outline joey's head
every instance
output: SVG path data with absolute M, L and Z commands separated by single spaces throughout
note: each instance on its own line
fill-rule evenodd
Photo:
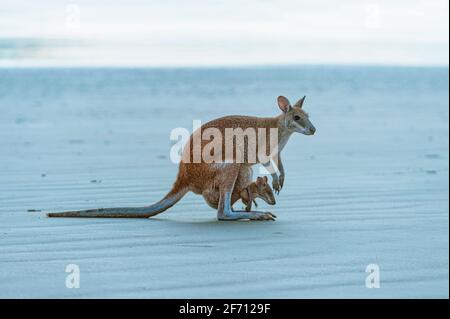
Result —
M 275 197 L 272 190 L 271 186 L 269 185 L 267 176 L 262 176 L 264 177 L 257 177 L 256 184 L 257 188 L 256 189 L 257 193 L 257 197 L 261 198 L 262 199 L 267 203 L 271 205 L 275 205 L 276 201 L 275 202 Z
M 285 128 L 292 132 L 301 133 L 305 135 L 312 135 L 315 133 L 316 129 L 309 119 L 309 116 L 302 108 L 306 97 L 305 96 L 292 106 L 287 98 L 283 96 L 279 96 L 277 100 L 279 108 L 281 109 L 283 113 L 282 117 L 284 121 Z

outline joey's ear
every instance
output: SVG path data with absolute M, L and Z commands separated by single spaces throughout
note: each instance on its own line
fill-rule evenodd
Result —
M 285 113 L 289 111 L 291 107 L 291 105 L 289 101 L 286 97 L 282 96 L 279 96 L 277 99 L 278 105 L 281 110 Z
M 263 176 L 263 179 L 266 184 L 268 181 L 268 180 L 267 176 Z
M 256 183 L 259 187 L 260 186 L 263 184 L 263 178 L 261 177 L 257 177 Z
M 294 107 L 302 108 L 303 104 L 305 100 L 306 96 L 304 96 L 304 97 L 300 99 L 300 100 L 295 103 Z

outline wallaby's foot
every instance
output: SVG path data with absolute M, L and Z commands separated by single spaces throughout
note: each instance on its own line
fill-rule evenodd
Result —
M 278 217 L 274 214 L 270 212 L 266 212 L 266 214 L 270 214 L 273 218 L 277 218 Z
M 264 221 L 270 220 L 275 221 L 276 215 L 269 212 L 259 212 L 251 211 L 253 212 L 239 211 L 233 211 L 218 215 L 218 219 L 221 221 L 231 221 L 245 219 L 253 220 L 257 221 L 266 220 Z
M 262 213 L 255 213 L 257 214 L 252 216 L 251 215 L 250 220 L 261 221 L 261 220 L 268 221 L 268 220 L 275 221 L 276 219 L 276 215 L 275 215 L 270 212 L 264 212 Z

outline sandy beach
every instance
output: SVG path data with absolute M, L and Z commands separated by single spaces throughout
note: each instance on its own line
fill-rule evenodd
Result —
M 288 67 L 282 68 L 194 69 L 0 69 L 0 181 L 0 297 L 167 298 L 385 298 L 448 297 L 449 267 L 448 68 Z M 190 194 L 167 212 L 147 220 L 97 219 L 48 219 L 45 212 L 105 207 L 149 205 L 164 196 L 175 178 L 177 167 L 169 158 L 171 129 L 178 127 L 192 128 L 192 119 L 208 120 L 230 114 L 272 116 L 277 114 L 276 97 L 281 94 L 295 99 L 307 94 L 305 108 L 317 129 L 316 136 L 293 135 L 283 152 L 286 182 L 273 208 L 260 201 L 258 208 L 274 212 L 278 217 L 277 222 L 217 222 L 215 211 L 209 208 L 200 197 Z M 380 266 L 380 289 L 366 289 L 366 267 L 369 263 Z M 65 284 L 67 264 L 77 264 L 80 269 L 80 289 L 68 289 Z

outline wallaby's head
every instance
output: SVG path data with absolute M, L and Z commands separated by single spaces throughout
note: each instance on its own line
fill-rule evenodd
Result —
M 257 179 L 255 183 L 257 187 L 256 186 L 257 197 L 258 197 L 262 199 L 267 203 L 271 205 L 275 205 L 276 201 L 275 202 L 275 197 L 272 190 L 271 186 L 269 185 L 267 176 L 263 176 L 265 177 L 257 177 Z
M 302 108 L 306 97 L 305 96 L 292 106 L 287 98 L 283 96 L 279 96 L 277 100 L 279 108 L 283 111 L 284 120 L 284 124 L 287 129 L 293 132 L 297 132 L 306 135 L 312 135 L 315 133 L 316 129 L 309 119 L 308 115 Z

